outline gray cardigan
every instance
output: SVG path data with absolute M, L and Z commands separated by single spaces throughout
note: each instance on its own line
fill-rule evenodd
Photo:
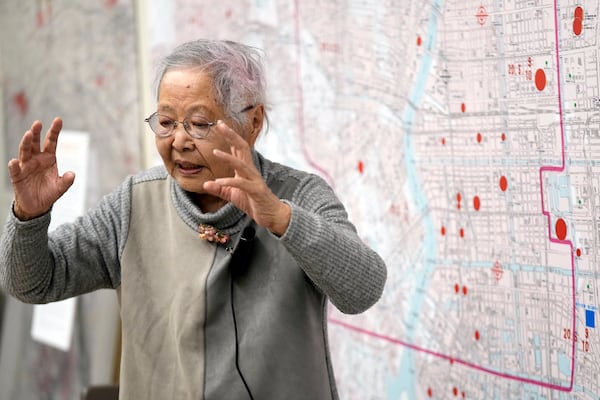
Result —
M 103 198 L 97 206 L 71 224 L 62 225 L 48 235 L 49 214 L 22 223 L 9 213 L 0 242 L 0 284 L 7 292 L 25 302 L 42 303 L 59 300 L 102 288 L 116 288 L 119 294 L 123 327 L 123 348 L 121 372 L 121 398 L 246 398 L 248 389 L 255 398 L 337 398 L 327 343 L 326 316 L 326 298 L 344 313 L 362 313 L 380 298 L 386 278 L 386 268 L 381 258 L 361 241 L 344 208 L 330 187 L 319 177 L 272 162 L 255 152 L 254 161 L 271 190 L 291 206 L 292 214 L 287 232 L 280 238 L 257 226 L 251 261 L 244 271 L 232 275 L 229 266 L 231 255 L 223 246 L 212 245 L 197 238 L 198 224 L 210 224 L 230 235 L 234 244 L 243 228 L 252 221 L 230 203 L 214 213 L 202 213 L 162 167 L 156 167 L 129 178 L 116 190 Z M 238 357 L 239 369 L 234 366 Z

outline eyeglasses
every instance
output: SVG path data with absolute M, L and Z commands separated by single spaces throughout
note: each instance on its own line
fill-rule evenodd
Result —
M 204 139 L 209 136 L 211 127 L 215 126 L 217 122 L 212 122 L 201 116 L 191 116 L 186 118 L 182 121 L 175 120 L 165 115 L 155 112 L 145 119 L 144 121 L 148 123 L 153 132 L 160 138 L 166 138 L 172 135 L 178 124 L 181 124 L 186 132 L 193 138 L 198 139 Z M 253 109 L 256 105 L 251 105 L 238 112 L 243 113 Z
M 204 139 L 208 137 L 210 133 L 210 128 L 216 124 L 216 122 L 210 122 L 205 118 L 201 116 L 191 116 L 186 118 L 182 121 L 173 120 L 172 118 L 155 112 L 147 118 L 145 120 L 156 135 L 161 138 L 165 138 L 172 135 L 178 124 L 182 124 L 185 130 L 192 138 L 199 139 Z

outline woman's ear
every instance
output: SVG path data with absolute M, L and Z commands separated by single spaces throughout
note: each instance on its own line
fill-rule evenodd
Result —
M 254 147 L 254 145 L 262 129 L 265 116 L 264 111 L 264 104 L 257 104 L 253 109 L 249 111 L 250 115 L 250 121 L 252 129 L 250 135 L 248 142 L 249 142 L 250 147 Z

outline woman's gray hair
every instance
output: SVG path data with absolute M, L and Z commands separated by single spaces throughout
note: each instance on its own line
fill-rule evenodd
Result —
M 228 116 L 241 126 L 246 122 L 247 113 L 243 112 L 247 107 L 266 103 L 266 86 L 262 63 L 262 53 L 257 48 L 230 41 L 200 39 L 179 45 L 159 63 L 155 82 L 157 99 L 159 95 L 160 84 L 166 72 L 174 68 L 197 68 L 210 76 L 213 80 L 218 101 Z M 265 122 L 267 122 L 266 111 L 265 112 Z

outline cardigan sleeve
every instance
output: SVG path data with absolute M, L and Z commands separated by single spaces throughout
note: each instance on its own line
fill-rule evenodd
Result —
M 74 221 L 60 225 L 53 232 L 48 232 L 51 216 L 50 212 L 32 220 L 22 222 L 16 218 L 12 209 L 8 213 L 0 241 L 0 287 L 9 294 L 26 303 L 46 303 L 60 300 L 104 288 L 117 288 L 120 284 L 120 267 L 119 263 L 120 249 L 127 231 L 129 204 L 129 182 L 125 182 L 120 188 L 102 198 L 98 205 Z
M 281 238 L 284 244 L 316 286 L 326 294 L 334 305 L 342 312 L 352 314 L 363 312 L 376 303 L 382 294 L 387 276 L 386 266 L 381 257 L 361 240 L 353 224 L 349 221 L 346 210 L 329 185 L 321 178 L 315 175 L 309 174 L 297 186 L 289 203 L 292 211 L 290 223 L 286 232 Z

